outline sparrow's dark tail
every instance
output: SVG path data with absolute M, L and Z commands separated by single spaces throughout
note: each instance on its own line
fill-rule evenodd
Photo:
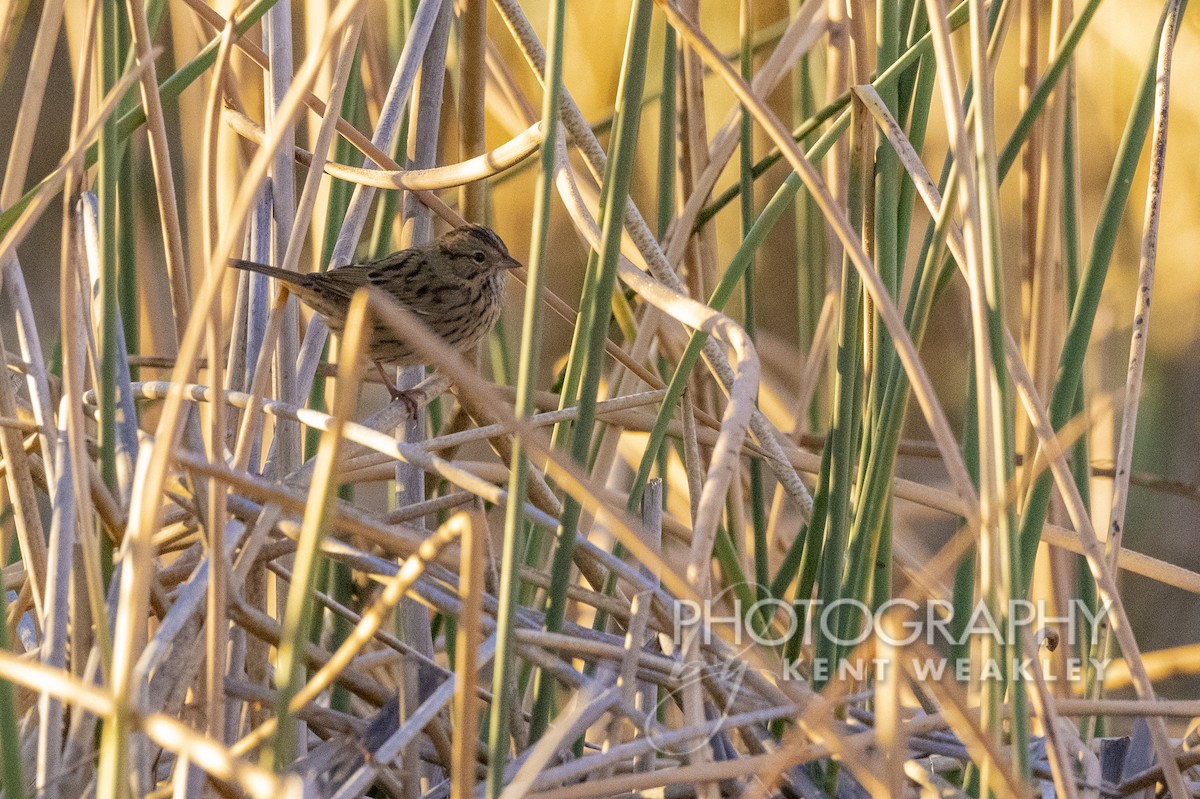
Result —
M 293 285 L 307 285 L 307 275 L 251 261 L 236 259 L 230 259 L 229 266 L 248 271 L 257 272 Z

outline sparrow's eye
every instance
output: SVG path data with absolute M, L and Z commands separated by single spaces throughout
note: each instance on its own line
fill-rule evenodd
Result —
M 476 263 L 481 264 L 485 262 L 487 258 L 486 254 L 482 251 L 477 250 L 473 254 L 473 258 Z

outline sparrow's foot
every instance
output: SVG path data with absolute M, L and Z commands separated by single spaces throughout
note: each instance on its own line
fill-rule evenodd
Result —
M 400 390 L 393 382 L 379 361 L 373 361 L 393 401 L 399 401 L 404 403 L 407 413 L 407 418 L 416 419 L 419 411 L 418 397 L 422 394 L 415 390 Z

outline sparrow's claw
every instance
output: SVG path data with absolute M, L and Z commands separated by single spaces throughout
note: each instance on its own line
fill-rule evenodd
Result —
M 380 375 L 384 384 L 387 388 L 393 401 L 402 401 L 407 409 L 407 418 L 416 420 L 419 410 L 419 405 L 417 401 L 417 392 L 402 390 L 392 383 L 390 378 L 379 361 L 373 362 Z

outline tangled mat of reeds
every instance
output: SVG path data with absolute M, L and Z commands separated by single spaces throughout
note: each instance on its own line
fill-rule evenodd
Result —
M 535 797 L 1124 796 L 1156 787 L 1185 797 L 1200 759 L 1179 721 L 1200 715 L 1200 702 L 1156 698 L 1155 675 L 1195 671 L 1190 649 L 1141 656 L 1116 579 L 1122 570 L 1200 595 L 1200 574 L 1122 546 L 1129 488 L 1197 493 L 1131 470 L 1154 277 L 1173 48 L 1185 2 L 1166 1 L 1118 155 L 1097 166 L 1079 146 L 1074 57 L 1099 3 L 794 2 L 770 21 L 748 1 L 699 12 L 696 0 L 633 0 L 614 11 L 558 0 L 537 4 L 536 29 L 517 0 L 241 2 L 228 19 L 201 0 L 64 3 L 3 4 L 0 35 L 7 80 L 25 79 L 0 198 L 0 257 L 12 324 L 1 326 L 0 432 L 4 501 L 0 522 L 0 792 L 4 797 L 241 796 Z M 229 257 L 321 270 L 417 243 L 462 220 L 491 223 L 527 261 L 489 348 L 464 358 L 384 295 L 357 294 L 340 340 L 264 280 L 227 269 Z M 1080 375 L 1141 150 L 1151 152 L 1126 388 L 1118 401 L 1088 393 Z M 362 357 L 373 319 L 411 341 L 432 368 L 401 373 L 421 409 L 386 401 Z M 623 48 L 608 119 L 587 119 L 568 81 L 579 47 L 616 56 Z M 29 181 L 39 118 L 69 108 L 69 136 L 55 167 Z M 1007 623 L 1007 635 L 905 636 L 934 607 L 958 633 L 975 607 Z M 1079 610 L 1086 636 L 1012 617 L 1033 598 Z M 1110 176 L 1094 232 L 1081 225 L 1081 162 Z M 923 358 L 919 346 L 957 313 L 966 326 L 945 363 Z M 39 327 L 33 308 L 58 263 L 58 323 Z M 1011 132 L 997 124 L 997 83 L 1023 87 Z M 62 208 L 60 249 L 21 247 Z M 1011 171 L 1021 181 L 1021 213 L 1002 213 L 998 188 Z M 768 294 L 789 311 L 786 325 L 763 325 L 755 303 Z M 1117 445 L 1110 465 L 1089 451 L 1101 425 Z M 998 53 L 1018 50 L 1025 71 L 1005 78 Z M 13 50 L 23 24 L 35 30 L 32 51 Z M 1001 225 L 1022 231 L 1020 250 L 1002 242 Z M 921 668 L 954 657 L 966 671 Z M 61 37 L 71 65 L 51 68 Z M 1137 698 L 1104 696 L 1124 684 Z

